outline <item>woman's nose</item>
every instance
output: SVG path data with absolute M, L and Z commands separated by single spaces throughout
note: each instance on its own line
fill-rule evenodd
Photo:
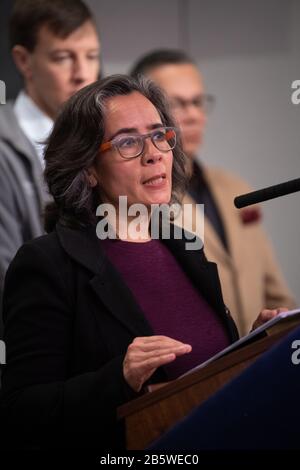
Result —
M 150 138 L 146 139 L 145 139 L 144 145 L 145 144 L 144 150 L 142 158 L 144 163 L 147 164 L 152 164 L 162 159 L 162 155 L 159 149 L 157 149 L 153 143 Z

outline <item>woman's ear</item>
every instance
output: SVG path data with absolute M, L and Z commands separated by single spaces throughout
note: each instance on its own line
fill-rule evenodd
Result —
M 98 183 L 97 177 L 96 177 L 94 168 L 89 168 L 91 169 L 87 170 L 87 176 L 89 183 L 90 187 L 95 187 L 99 184 Z

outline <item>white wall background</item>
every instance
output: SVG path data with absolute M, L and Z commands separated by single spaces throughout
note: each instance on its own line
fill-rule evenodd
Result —
M 291 82 L 300 78 L 300 0 L 102 0 L 87 0 L 95 15 L 101 32 L 103 47 L 105 74 L 116 73 L 126 73 L 137 57 L 154 48 L 169 47 L 181 47 L 196 57 L 204 77 L 207 90 L 216 96 L 217 105 L 209 120 L 204 147 L 201 151 L 201 157 L 204 161 L 227 168 L 245 177 L 256 189 L 291 179 L 300 177 L 300 106 L 291 104 Z M 295 296 L 300 304 L 300 283 L 299 279 L 300 255 L 300 193 L 280 198 L 263 204 L 265 226 L 274 244 L 282 269 Z

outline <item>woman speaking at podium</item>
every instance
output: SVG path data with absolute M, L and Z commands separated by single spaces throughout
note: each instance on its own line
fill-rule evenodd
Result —
M 5 339 L 7 350 L 7 364 L 3 375 L 2 406 L 10 446 L 27 448 L 76 447 L 116 448 L 124 445 L 123 429 L 117 422 L 116 413 L 117 407 L 142 393 L 145 383 L 171 380 L 223 349 L 238 338 L 236 327 L 223 301 L 216 265 L 206 260 L 203 249 L 186 250 L 186 233 L 179 235 L 171 224 L 169 237 L 150 237 L 152 206 L 179 202 L 187 180 L 185 157 L 181 149 L 179 135 L 160 90 L 150 82 L 140 81 L 124 76 L 112 76 L 84 88 L 67 102 L 57 119 L 45 152 L 45 178 L 54 201 L 46 212 L 45 224 L 48 234 L 26 244 L 18 252 L 7 273 L 4 298 Z M 143 228 L 136 237 L 128 228 L 133 221 L 132 210 L 137 204 L 146 211 L 139 221 Z M 128 212 L 120 217 L 120 196 L 126 197 Z M 277 312 L 263 311 L 258 322 L 268 319 Z M 105 211 L 117 216 L 108 223 L 103 225 Z

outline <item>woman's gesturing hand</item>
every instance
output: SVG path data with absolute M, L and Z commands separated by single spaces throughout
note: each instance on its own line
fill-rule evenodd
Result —
M 146 380 L 148 380 L 158 367 L 171 362 L 177 358 L 175 357 L 191 352 L 192 348 L 191 346 L 166 336 L 151 336 L 147 337 L 136 337 L 132 343 L 128 347 L 123 364 L 123 372 L 125 379 L 131 388 L 137 392 L 139 392 Z

